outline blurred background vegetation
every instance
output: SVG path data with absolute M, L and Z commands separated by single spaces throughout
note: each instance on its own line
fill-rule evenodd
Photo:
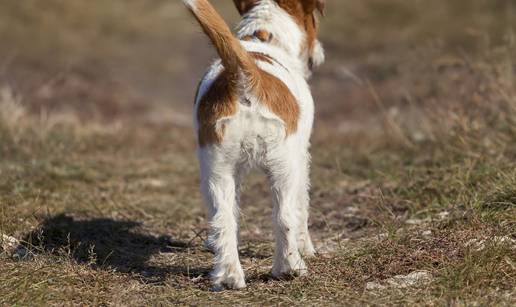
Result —
M 108 118 L 135 110 L 139 113 L 155 106 L 170 106 L 182 112 L 189 112 L 196 82 L 214 54 L 207 42 L 179 1 L 165 0 L 116 0 L 104 1 L 26 0 L 22 1 L 2 0 L 0 4 L 0 76 L 13 87 L 31 97 L 30 103 L 34 110 L 67 108 L 78 109 L 85 116 L 98 113 Z M 327 17 L 322 20 L 322 39 L 327 49 L 328 65 L 323 67 L 315 84 L 317 101 L 334 111 L 335 103 L 344 112 L 356 105 L 355 98 L 343 93 L 346 75 L 356 76 L 376 82 L 392 77 L 415 52 L 437 47 L 443 55 L 478 52 L 487 46 L 498 45 L 513 39 L 516 27 L 516 2 L 509 0 L 437 0 L 433 1 L 413 0 L 357 0 L 329 1 Z M 237 21 L 237 14 L 230 1 L 213 1 L 232 25 Z M 52 88 L 51 84 L 65 82 L 66 86 Z M 71 98 L 82 102 L 75 106 Z M 321 107 L 322 116 L 327 107 Z M 349 99 L 336 101 L 336 97 Z

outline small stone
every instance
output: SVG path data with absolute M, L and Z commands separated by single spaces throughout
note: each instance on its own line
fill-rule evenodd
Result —
M 423 271 L 417 271 L 411 273 L 407 275 L 398 275 L 385 281 L 392 286 L 398 288 L 405 288 L 419 285 L 427 283 L 432 280 L 432 276 L 429 272 Z
M 11 236 L 6 235 L 2 234 L 0 238 L 0 246 L 3 251 L 4 251 L 6 256 L 18 260 L 26 260 L 29 255 L 29 252 L 26 247 L 22 246 L 19 240 Z
M 450 214 L 450 212 L 446 211 L 444 211 L 437 214 L 437 215 L 439 219 L 444 220 L 444 219 L 448 218 L 448 217 Z
M 367 282 L 366 285 L 366 290 L 381 290 L 386 289 L 386 286 L 381 285 L 380 283 L 374 282 Z
M 9 253 L 11 253 L 15 251 L 16 249 L 20 244 L 19 240 L 16 239 L 16 238 L 3 234 L 2 234 L 0 242 L 2 244 L 0 244 L 3 250 Z
M 422 232 L 422 236 L 427 237 L 433 236 L 432 235 L 432 231 L 430 230 L 426 230 Z
M 433 277 L 429 272 L 425 271 L 416 271 L 406 275 L 398 275 L 388 279 L 383 280 L 379 282 L 370 282 L 366 283 L 366 290 L 383 290 L 389 288 L 405 288 L 424 285 L 432 281 Z

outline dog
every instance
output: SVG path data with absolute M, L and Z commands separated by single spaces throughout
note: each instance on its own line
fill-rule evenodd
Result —
M 237 28 L 237 35 L 233 34 L 224 20 L 207 0 L 182 0 L 196 19 L 214 46 L 220 58 L 213 63 L 199 84 L 195 100 L 194 122 L 197 133 L 202 193 L 208 209 L 210 229 L 207 243 L 215 254 L 214 265 L 211 278 L 214 290 L 246 288 L 246 283 L 238 252 L 239 232 L 239 209 L 240 189 L 243 178 L 252 167 L 263 169 L 269 180 L 274 201 L 273 218 L 275 233 L 275 248 L 272 272 L 273 277 L 300 276 L 308 273 L 303 257 L 315 256 L 315 250 L 308 229 L 309 187 L 309 145 L 314 116 L 314 102 L 307 82 L 313 69 L 324 62 L 324 51 L 317 37 L 318 27 L 318 15 L 324 15 L 325 0 L 233 0 L 242 18 Z

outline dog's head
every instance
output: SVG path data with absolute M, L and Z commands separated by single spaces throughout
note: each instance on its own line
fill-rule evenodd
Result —
M 317 16 L 317 13 L 324 15 L 325 4 L 325 0 L 268 0 L 274 2 L 282 9 L 291 16 L 304 34 L 305 39 L 300 47 L 300 56 L 305 62 L 310 71 L 324 62 L 324 51 L 321 44 L 317 38 L 318 28 L 319 28 Z M 244 15 L 262 2 L 267 0 L 233 0 L 240 14 Z

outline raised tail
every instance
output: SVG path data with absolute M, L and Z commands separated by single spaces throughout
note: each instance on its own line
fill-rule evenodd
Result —
M 234 74 L 241 72 L 248 78 L 248 82 L 253 83 L 256 74 L 257 66 L 253 59 L 243 47 L 239 40 L 233 34 L 227 24 L 220 15 L 207 0 L 183 0 L 184 3 L 198 21 L 206 35 L 209 37 L 221 59 L 223 65 L 228 72 Z

